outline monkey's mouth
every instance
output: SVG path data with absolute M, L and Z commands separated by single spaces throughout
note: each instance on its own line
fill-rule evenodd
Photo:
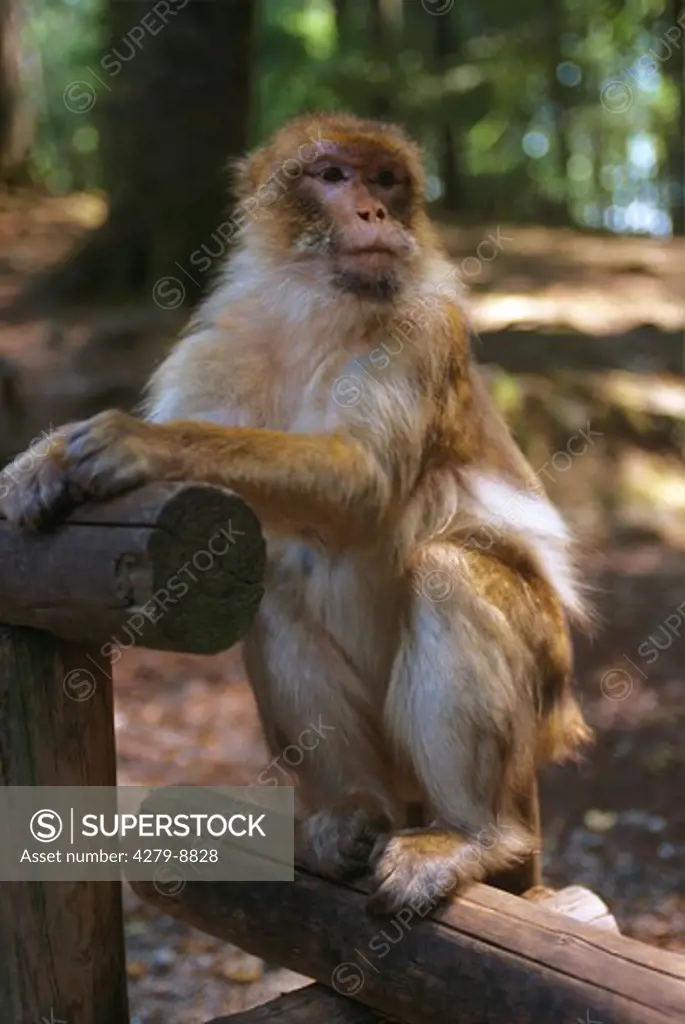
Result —
M 398 255 L 396 251 L 386 246 L 378 245 L 346 249 L 339 252 L 337 262 L 340 268 L 344 271 L 361 275 L 375 277 L 394 271 L 398 262 Z
M 372 245 L 370 246 L 353 248 L 344 250 L 340 255 L 347 256 L 360 256 L 376 254 L 383 254 L 391 256 L 396 256 L 397 254 L 394 249 L 383 245 Z
M 398 254 L 394 249 L 383 245 L 374 245 L 342 250 L 339 254 L 340 258 L 347 264 L 351 263 L 366 268 L 375 266 L 386 267 L 397 261 Z

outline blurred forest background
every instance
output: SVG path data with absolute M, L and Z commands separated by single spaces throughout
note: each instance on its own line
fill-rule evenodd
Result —
M 5 176 L 28 179 L 53 194 L 148 184 L 164 185 L 170 158 L 200 177 L 176 182 L 177 197 L 194 184 L 212 185 L 230 151 L 243 151 L 301 109 L 348 109 L 403 122 L 423 143 L 430 167 L 432 196 L 444 210 L 472 220 L 498 219 L 648 233 L 660 237 L 683 232 L 683 132 L 678 130 L 683 81 L 683 8 L 680 0 L 525 0 L 515 5 L 496 0 L 457 3 L 446 0 L 266 0 L 262 3 L 171 0 L 160 5 L 144 0 L 3 0 L 4 46 L 2 157 Z M 163 195 L 147 194 L 144 201 L 161 212 Z M 197 225 L 211 234 L 214 221 Z
M 685 545 L 685 0 L 256 0 L 0 0 L 0 465 L 53 425 L 113 406 L 135 408 L 143 381 L 170 345 L 211 281 L 232 233 L 226 164 L 298 111 L 336 108 L 401 121 L 425 147 L 432 209 L 462 280 L 469 287 L 481 361 L 492 389 L 545 486 L 581 533 L 602 623 L 595 640 L 578 638 L 578 685 L 598 742 L 582 765 L 546 773 L 542 788 L 548 881 L 556 885 L 586 883 L 608 901 L 625 933 L 685 951 Z M 133 650 L 117 666 L 117 722 L 122 783 L 254 783 L 266 757 L 237 652 L 213 659 L 174 658 Z M 127 894 L 127 925 L 134 1022 L 193 1022 L 250 1005 L 303 981 L 149 913 Z

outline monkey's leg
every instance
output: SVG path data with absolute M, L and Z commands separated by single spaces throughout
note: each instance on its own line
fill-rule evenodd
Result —
M 448 545 L 433 547 L 421 561 L 424 581 L 440 570 L 451 585 L 440 590 L 441 601 L 431 601 L 418 577 L 413 607 L 393 671 L 384 714 L 387 734 L 411 763 L 433 813 L 432 827 L 397 831 L 380 851 L 374 871 L 375 889 L 368 903 L 371 913 L 391 914 L 410 903 L 435 903 L 474 882 L 515 867 L 529 857 L 535 848 L 535 833 L 527 827 L 524 807 L 534 774 L 535 713 L 525 648 L 500 614 L 475 590 L 467 564 L 462 566 L 452 557 L 440 559 Z
M 380 711 L 371 706 L 362 681 L 338 644 L 309 614 L 298 592 L 297 581 L 292 577 L 289 582 L 269 585 L 256 620 L 244 644 L 244 661 L 256 698 L 265 733 L 278 767 L 284 761 L 296 774 L 303 802 L 310 812 L 298 829 L 298 858 L 330 877 L 341 878 L 364 873 L 369 868 L 369 858 L 379 836 L 390 832 L 396 812 L 381 757 L 382 742 L 373 723 Z M 296 748 L 285 760 L 283 753 Z
M 541 859 L 542 841 L 537 773 L 531 780 L 530 790 L 527 796 L 523 796 L 520 802 L 521 819 L 534 837 L 534 849 L 530 856 L 511 869 L 489 875 L 485 880 L 487 884 L 515 895 L 522 895 L 538 889 L 548 894 L 552 891 L 543 886 Z

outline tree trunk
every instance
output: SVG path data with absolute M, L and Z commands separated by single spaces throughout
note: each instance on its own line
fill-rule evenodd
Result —
M 546 46 L 548 57 L 546 71 L 548 78 L 549 96 L 553 111 L 553 126 L 557 172 L 560 188 L 560 192 L 554 196 L 554 202 L 547 215 L 549 219 L 553 215 L 555 223 L 569 224 L 570 220 L 568 200 L 568 165 L 571 153 L 569 142 L 569 113 L 572 96 L 571 90 L 560 81 L 557 74 L 558 67 L 565 60 L 561 48 L 561 40 L 566 30 L 567 22 L 565 0 L 553 0 L 549 12 L 547 23 Z
M 349 44 L 351 36 L 351 15 L 350 0 L 334 0 L 334 4 L 336 31 L 339 51 L 345 49 Z
M 403 15 L 402 0 L 371 0 L 370 15 L 370 31 L 372 43 L 372 51 L 378 61 L 388 69 L 392 66 L 396 57 L 396 49 L 400 36 Z M 392 89 L 386 78 L 372 90 L 371 104 L 372 112 L 375 117 L 385 120 L 394 120 L 394 107 Z
M 0 0 L 0 183 L 13 184 L 21 181 L 26 174 L 26 161 L 31 139 L 31 119 L 21 90 L 21 79 L 20 10 L 17 0 Z
M 449 113 L 441 118 L 438 130 L 438 155 L 440 174 L 443 186 L 443 197 L 442 202 L 445 209 L 450 212 L 458 211 L 462 202 L 462 189 L 459 169 L 457 132 Z M 434 46 L 436 68 L 442 79 L 444 91 L 447 76 L 452 66 L 456 63 L 458 45 L 455 21 L 455 13 L 448 11 L 444 14 L 434 16 L 433 20 L 435 25 Z M 443 100 L 442 107 L 446 106 Z
M 678 96 L 678 107 L 672 132 L 667 136 L 668 156 L 668 173 L 670 180 L 670 208 L 674 236 L 685 236 L 685 47 L 682 42 L 685 32 L 685 0 L 672 0 L 670 7 L 669 28 L 671 35 L 671 53 L 666 64 L 666 70 L 673 82 Z
M 33 285 L 14 305 L 10 313 L 44 314 L 64 305 L 142 295 L 149 301 L 156 282 L 168 282 L 159 305 L 173 309 L 184 299 L 192 304 L 201 296 L 212 274 L 197 272 L 189 258 L 204 244 L 216 251 L 214 234 L 226 219 L 229 202 L 228 159 L 243 153 L 247 145 L 250 104 L 249 86 L 256 3 L 252 0 L 210 3 L 176 1 L 163 6 L 150 0 L 131 3 L 109 0 L 106 9 L 107 38 L 104 52 L 89 81 L 72 100 L 77 106 L 89 102 L 99 116 L 105 180 L 110 200 L 109 218 L 61 267 Z

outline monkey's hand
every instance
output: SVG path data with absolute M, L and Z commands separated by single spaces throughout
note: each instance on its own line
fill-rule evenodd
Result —
M 9 521 L 23 527 L 38 529 L 51 525 L 81 503 L 90 499 L 105 499 L 154 480 L 162 454 L 152 426 L 119 411 L 106 411 L 86 421 L 65 425 L 18 457 L 0 475 L 0 509 Z

